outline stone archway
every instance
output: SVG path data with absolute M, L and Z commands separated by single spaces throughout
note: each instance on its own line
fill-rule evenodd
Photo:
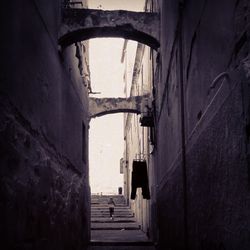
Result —
M 136 96 L 128 98 L 90 98 L 89 101 L 89 116 L 90 118 L 94 118 L 109 114 L 120 113 L 120 112 L 133 113 L 139 114 L 142 112 L 144 105 L 148 102 L 149 96 L 150 95 L 145 95 L 141 96 Z
M 62 25 L 59 34 L 59 44 L 63 47 L 65 47 L 76 42 L 93 38 L 108 37 L 119 37 L 131 40 L 134 40 L 147 45 L 156 50 L 159 48 L 160 44 L 158 39 L 159 15 L 155 13 L 145 12 L 136 12 L 120 10 L 114 11 L 108 11 L 88 9 L 71 9 L 67 8 L 62 10 Z

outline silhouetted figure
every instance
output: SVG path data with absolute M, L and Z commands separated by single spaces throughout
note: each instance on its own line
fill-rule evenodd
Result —
M 113 200 L 113 198 L 110 198 L 108 202 L 109 210 L 110 213 L 110 217 L 113 221 L 113 217 L 115 204 Z

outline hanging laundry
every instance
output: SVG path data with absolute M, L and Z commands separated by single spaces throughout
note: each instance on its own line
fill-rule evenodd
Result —
M 138 187 L 142 188 L 142 195 L 144 199 L 150 199 L 149 185 L 148 183 L 147 164 L 145 160 L 134 160 L 133 163 L 132 177 L 131 186 L 131 199 L 133 199 L 134 200 L 136 196 L 136 191 Z

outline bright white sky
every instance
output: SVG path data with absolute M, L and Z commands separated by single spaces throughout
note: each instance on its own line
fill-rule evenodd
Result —
M 123 134 L 123 114 L 112 114 L 91 120 L 90 125 L 89 148 L 90 183 L 91 187 L 91 193 L 118 193 L 118 187 L 123 187 L 123 175 L 119 174 L 120 168 L 120 160 L 123 156 L 124 145 Z M 91 39 L 89 42 L 89 53 L 92 91 L 99 92 L 102 94 L 94 95 L 94 97 L 120 97 L 124 96 L 124 84 L 123 80 L 124 66 L 121 62 L 121 58 L 124 39 L 104 38 L 100 39 Z M 119 9 L 139 11 L 143 11 L 145 0 L 88 0 L 88 7 L 93 8 L 106 10 Z M 130 48 L 135 49 L 137 43 L 132 41 L 128 43 Z

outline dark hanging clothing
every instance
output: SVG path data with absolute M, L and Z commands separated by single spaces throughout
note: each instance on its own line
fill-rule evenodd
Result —
M 131 193 L 131 199 L 133 199 L 134 200 L 136 196 L 136 192 L 137 188 L 141 187 L 142 189 L 142 195 L 144 199 L 150 199 L 149 185 L 148 182 L 147 165 L 146 161 L 142 161 L 134 160 L 133 163 L 132 177 L 131 186 L 132 184 Z

